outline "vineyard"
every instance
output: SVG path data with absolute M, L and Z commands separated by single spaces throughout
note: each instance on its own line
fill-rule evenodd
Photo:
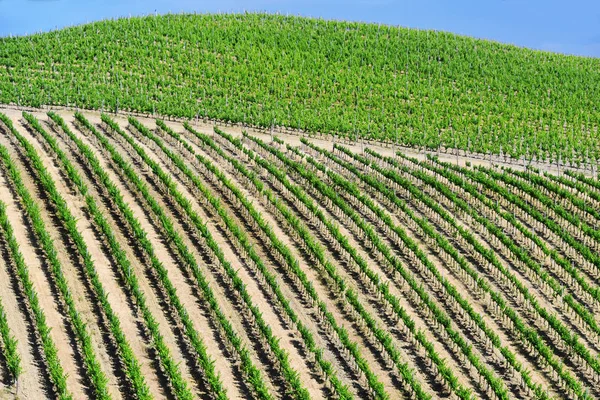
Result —
M 87 111 L 22 111 L 9 107 L 0 110 L 0 398 L 121 399 L 299 399 L 340 398 L 345 399 L 600 398 L 600 181 L 592 175 L 566 170 L 558 174 L 541 169 L 440 156 L 395 151 L 395 147 L 294 135 L 274 135 L 241 127 L 163 120 Z
M 463 152 L 590 167 L 600 160 L 599 106 L 600 90 L 600 60 L 542 52 L 436 31 L 410 29 L 383 25 L 335 21 L 288 16 L 246 13 L 234 14 L 147 16 L 97 22 L 55 31 L 13 38 L 0 38 L 0 103 L 34 107 L 46 105 L 78 107 L 85 110 L 126 111 L 191 119 L 208 118 L 265 128 L 278 127 L 316 134 L 331 134 L 347 138 L 364 138 L 422 149 L 459 149 Z

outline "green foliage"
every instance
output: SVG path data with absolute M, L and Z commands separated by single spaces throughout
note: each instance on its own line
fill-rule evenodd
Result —
M 214 208 L 236 240 L 240 243 L 241 247 L 257 266 L 261 273 L 265 274 L 266 268 L 254 249 L 246 233 L 234 220 L 223 205 L 221 199 L 213 195 L 191 171 L 189 167 L 183 159 L 168 149 L 160 139 L 131 116 L 128 121 L 145 137 L 153 141 L 167 156 L 185 175 L 208 200 Z M 290 365 L 287 352 L 279 344 L 280 339 L 273 334 L 271 328 L 263 318 L 258 308 L 254 305 L 250 294 L 235 272 L 236 288 L 252 313 L 261 333 L 264 335 L 269 347 L 274 354 L 280 366 L 281 373 L 291 388 L 291 396 L 298 400 L 304 400 L 310 397 L 303 385 L 296 370 Z M 108 116 L 102 115 L 103 121 L 108 124 L 132 146 L 145 163 L 149 165 L 164 185 L 168 187 L 177 201 L 192 218 L 197 227 L 205 237 L 212 239 L 207 230 L 205 224 L 200 224 L 198 216 L 191 213 L 189 200 L 180 193 L 172 177 L 164 172 L 158 164 L 150 159 L 144 151 L 131 137 L 121 130 L 116 125 Z M 232 267 L 223 260 L 221 264 L 227 269 L 228 274 L 232 275 L 234 271 L 228 271 Z M 273 277 L 267 277 L 272 288 L 277 285 Z M 219 248 L 219 253 L 223 252 Z
M 449 199 L 462 211 L 466 213 L 483 226 L 516 256 L 518 260 L 540 277 L 544 285 L 548 285 L 558 295 L 562 295 L 564 303 L 570 307 L 597 332 L 598 327 L 590 313 L 569 295 L 565 295 L 558 282 L 544 270 L 529 256 L 526 250 L 516 244 L 503 230 L 481 215 L 449 189 L 445 184 L 418 170 L 401 167 L 397 161 L 391 158 L 385 158 L 388 163 L 404 172 L 409 172 L 437 190 Z M 600 366 L 597 360 L 590 356 L 589 351 L 567 327 L 553 314 L 544 309 L 517 276 L 500 264 L 494 252 L 486 250 L 473 235 L 456 224 L 451 215 L 413 187 L 411 193 L 434 209 L 447 221 L 456 226 L 464 238 L 496 268 L 508 278 L 507 283 L 529 302 L 540 318 L 546 321 L 547 325 L 557 332 L 561 339 L 595 370 Z M 550 252 L 535 234 L 530 233 L 527 228 L 518 223 L 513 214 L 501 210 L 498 205 L 480 193 L 480 190 L 463 179 L 457 172 L 473 178 L 476 182 L 480 182 L 507 197 L 512 204 L 521 203 L 520 199 L 510 193 L 491 179 L 486 179 L 484 174 L 476 174 L 469 169 L 460 168 L 448 163 L 441 164 L 444 168 L 436 167 L 437 161 L 432 164 L 411 160 L 423 167 L 431 170 L 453 183 L 464 188 L 473 196 L 494 210 L 522 233 L 526 237 L 540 246 L 546 255 L 551 255 L 563 269 L 567 269 L 571 266 L 563 259 L 557 256 L 555 251 Z M 499 294 L 493 292 L 488 285 L 472 271 L 468 272 L 477 282 L 478 286 L 490 294 L 493 299 L 513 323 L 514 329 L 531 344 L 556 372 L 562 381 L 580 398 L 587 398 L 580 382 L 569 373 L 553 352 L 554 342 L 549 347 L 537 332 L 524 321 L 516 313 Z M 410 183 L 391 170 L 383 170 L 372 164 L 377 171 L 390 178 L 397 184 L 410 187 Z M 385 159 L 368 149 L 366 153 L 379 159 Z M 531 386 L 530 378 L 526 375 L 523 379 Z M 533 386 L 534 392 L 539 392 L 541 388 Z
M 22 372 L 21 359 L 17 349 L 18 342 L 12 333 L 7 318 L 6 310 L 0 300 L 0 328 L 1 350 L 6 363 L 7 372 L 12 382 L 15 383 Z M 0 201 L 0 208 L 5 208 L 4 204 Z M 0 212 L 5 212 L 5 210 L 1 210 Z
M 599 159 L 598 127 L 600 86 L 600 60 L 530 50 L 433 31 L 426 31 L 371 24 L 340 22 L 261 14 L 221 15 L 169 15 L 106 21 L 25 37 L 0 39 L 0 102 L 34 106 L 47 104 L 109 110 L 131 110 L 192 118 L 198 116 L 263 126 L 281 125 L 305 130 L 388 141 L 421 148 L 458 148 L 474 152 L 499 154 L 576 164 Z
M 362 218 L 355 209 L 340 196 L 333 187 L 324 182 L 310 169 L 306 168 L 300 163 L 287 158 L 283 153 L 272 147 L 268 146 L 257 138 L 246 136 L 274 155 L 287 166 L 294 170 L 348 216 L 357 227 L 364 232 L 365 238 L 372 243 L 418 295 L 421 300 L 432 312 L 437 322 L 443 326 L 451 340 L 458 346 L 481 375 L 485 377 L 496 393 L 499 398 L 506 398 L 506 391 L 500 379 L 491 372 L 472 351 L 471 347 L 462 335 L 452 325 L 452 321 L 448 316 L 432 299 L 429 293 L 418 282 L 412 274 L 408 271 L 376 232 L 373 227 Z M 452 369 L 448 367 L 435 351 L 431 343 L 427 341 L 422 332 L 414 329 L 413 323 L 399 304 L 399 300 L 389 293 L 379 276 L 366 268 L 366 263 L 362 262 L 355 255 L 354 260 L 363 266 L 363 270 L 391 306 L 413 333 L 418 342 L 425 348 L 429 356 L 437 366 L 439 372 L 460 398 L 467 399 L 472 397 L 471 391 L 460 384 Z M 310 157 L 308 161 L 330 177 L 342 190 L 347 191 L 360 198 L 379 218 L 388 223 L 390 219 L 383 210 L 377 210 L 375 204 L 359 193 L 357 188 L 349 182 L 328 170 Z M 400 237 L 406 246 L 410 248 L 435 276 L 440 276 L 434 265 L 426 259 L 425 254 L 419 249 L 414 241 L 399 227 L 394 230 Z M 346 249 L 352 254 L 352 248 L 346 245 Z M 447 281 L 440 279 L 444 285 L 448 285 Z
M 2 341 L 2 353 L 7 365 L 7 370 L 13 383 L 16 382 L 19 376 L 22 372 L 21 363 L 21 358 L 18 352 L 17 347 L 18 342 L 12 333 L 6 317 L 6 312 L 2 303 L 0 301 L 0 337 Z
M 156 320 L 147 306 L 144 293 L 139 286 L 138 279 L 125 252 L 119 243 L 108 221 L 99 208 L 94 198 L 90 195 L 78 170 L 59 147 L 55 138 L 42 129 L 38 128 L 38 133 L 42 135 L 63 166 L 69 178 L 75 185 L 85 200 L 88 211 L 108 244 L 113 257 L 121 271 L 121 275 L 141 312 L 143 319 L 161 363 L 178 398 L 183 399 L 192 399 L 193 395 L 182 376 L 178 365 L 172 357 L 170 350 L 165 343 Z M 167 276 L 166 271 L 154 256 L 152 260 L 152 266 L 159 270 L 158 274 L 162 283 L 167 289 L 169 298 L 176 306 L 177 311 L 188 317 L 178 299 L 174 288 Z M 72 139 L 78 140 L 59 115 L 53 113 L 49 113 L 50 118 Z M 198 342 L 198 335 L 192 327 L 189 333 L 191 323 L 188 318 L 184 323 L 191 342 L 195 345 L 200 346 L 200 351 L 205 351 L 203 344 Z M 103 177 L 107 177 L 106 173 L 100 166 L 96 160 L 95 164 L 90 161 L 91 168 Z M 114 190 L 109 190 L 112 200 L 119 205 L 123 204 L 122 197 Z M 137 236 L 140 232 L 139 223 L 131 229 Z M 143 245 L 151 242 L 143 235 L 139 240 Z M 132 215 L 124 214 L 127 221 L 131 220 Z M 110 312 L 110 306 L 105 306 Z M 123 335 L 119 331 L 117 335 Z M 206 361 L 210 364 L 210 360 Z
M 61 296 L 67 307 L 67 312 L 78 342 L 81 347 L 83 361 L 95 396 L 100 399 L 110 399 L 107 386 L 108 380 L 101 368 L 93 347 L 88 329 L 75 306 L 75 302 L 68 286 L 56 248 L 41 217 L 39 209 L 33 202 L 31 195 L 24 185 L 20 181 L 20 176 L 14 175 L 11 180 L 17 186 L 20 199 L 25 205 L 25 209 L 34 227 L 34 231 L 49 262 L 53 276 Z M 67 231 L 83 258 L 83 270 L 91 276 L 92 282 L 99 283 L 95 274 L 93 263 L 87 249 L 82 249 L 85 245 L 81 236 L 77 231 L 75 219 L 70 212 L 66 203 L 57 190 L 53 180 L 34 147 L 8 123 L 5 115 L 0 115 L 4 123 L 8 126 L 23 148 L 42 186 L 48 195 L 49 199 L 56 207 L 57 215 L 64 224 Z M 29 114 L 24 113 L 24 117 L 35 127 L 39 129 L 39 123 Z M 10 160 L 4 157 L 4 164 L 9 166 Z M 100 289 L 97 285 L 94 289 Z M 100 296 L 104 293 L 100 292 Z
M 226 155 L 210 138 L 194 131 L 187 124 L 186 128 L 195 134 L 229 162 L 255 186 L 261 195 L 265 196 L 273 205 L 304 243 L 305 249 L 310 252 L 316 261 L 321 264 L 338 291 L 355 310 L 368 328 L 372 336 L 379 341 L 387 354 L 397 367 L 402 377 L 412 389 L 418 399 L 429 399 L 430 395 L 424 391 L 419 382 L 415 379 L 413 372 L 407 364 L 402 361 L 398 350 L 392 342 L 392 338 L 386 330 L 381 328 L 373 317 L 364 307 L 356 293 L 350 288 L 343 277 L 339 275 L 336 267 L 326 258 L 325 251 L 311 232 L 278 197 L 259 180 L 256 175 L 245 169 L 243 165 L 234 158 Z M 325 225 L 332 235 L 355 260 L 361 268 L 361 272 L 373 279 L 375 285 L 383 288 L 384 298 L 389 301 L 393 296 L 385 291 L 386 285 L 366 264 L 349 244 L 336 225 L 326 218 L 311 199 L 297 186 L 290 183 L 283 172 L 268 161 L 256 156 L 254 152 L 245 148 L 228 134 L 215 128 L 215 132 L 229 141 L 251 158 L 254 162 L 264 168 L 288 190 L 312 213 Z M 283 254 L 289 254 L 287 247 L 281 243 L 270 227 L 263 223 L 261 227 L 268 235 L 276 248 Z M 414 328 L 414 323 L 394 298 L 391 302 L 393 311 L 398 313 L 409 329 Z M 358 364 L 362 367 L 360 355 L 357 351 Z M 355 346 L 349 341 L 347 347 L 351 349 Z M 374 379 L 373 389 L 377 390 L 377 383 Z M 370 372 L 365 368 L 364 374 L 368 376 Z M 283 144 L 283 142 L 275 140 L 276 143 Z M 238 198 L 244 203 L 240 194 Z M 440 369 L 441 363 L 436 363 Z M 301 279 L 305 279 L 301 274 Z
M 50 334 L 51 328 L 47 325 L 45 315 L 41 306 L 26 265 L 18 244 L 14 235 L 14 231 L 7 217 L 5 204 L 0 203 L 0 223 L 2 227 L 4 237 L 8 243 L 12 260 L 16 264 L 19 280 L 33 314 L 45 357 L 49 375 L 57 395 L 61 399 L 72 399 L 72 395 L 67 388 L 66 377 L 57 354 L 57 348 Z M 73 301 L 69 294 L 60 264 L 56 258 L 56 252 L 52 240 L 46 230 L 39 207 L 30 194 L 22 180 L 20 171 L 12 159 L 7 148 L 0 145 L 0 158 L 2 167 L 7 173 L 7 177 L 14 186 L 27 215 L 31 221 L 36 235 L 43 249 L 48 255 L 52 270 L 62 295 L 66 297 L 65 301 L 69 307 L 69 317 L 74 318 L 80 318 L 73 307 Z M 0 114 L 0 120 L 14 133 L 16 132 L 10 120 L 4 114 Z M 79 319 L 79 323 L 74 325 L 79 328 L 80 338 L 87 338 L 83 322 Z M 95 362 L 93 354 L 89 355 L 91 360 Z
M 14 230 L 8 219 L 6 211 L 6 205 L 0 201 L 0 236 L 8 243 L 10 260 L 14 263 L 19 281 L 20 290 L 24 291 L 27 306 L 31 311 L 35 325 L 36 332 L 42 345 L 42 351 L 45 357 L 45 362 L 48 369 L 48 374 L 56 392 L 58 398 L 62 400 L 73 399 L 67 388 L 66 375 L 58 357 L 58 351 L 54 342 L 50 334 L 51 328 L 47 325 L 45 314 L 39 302 L 39 298 L 31 280 L 28 268 L 25 262 L 17 241 L 14 235 Z M 0 147 L 0 151 L 5 160 L 10 160 L 6 167 L 14 173 L 19 173 L 9 157 L 5 147 Z M 28 205 L 32 206 L 36 203 L 32 202 Z
M 106 137 L 100 132 L 81 114 L 77 112 L 76 119 L 95 136 L 104 149 L 108 151 L 112 159 L 124 172 L 128 180 L 133 183 L 150 207 L 175 245 L 183 260 L 192 271 L 197 282 L 213 312 L 214 312 L 225 335 L 241 359 L 242 369 L 259 399 L 268 400 L 273 398 L 265 384 L 261 372 L 252 362 L 249 351 L 244 346 L 241 339 L 235 331 L 231 323 L 219 307 L 216 297 L 198 266 L 197 262 L 180 235 L 175 229 L 172 221 L 149 191 L 147 186 L 134 170 L 123 158 L 110 143 Z M 207 240 L 208 245 L 214 252 L 234 284 L 235 289 L 246 294 L 243 299 L 257 319 L 262 318 L 259 310 L 251 304 L 250 296 L 245 291 L 244 285 L 237 273 L 225 259 L 224 254 L 196 212 L 192 210 L 191 203 L 181 195 L 171 177 L 162 170 L 159 165 L 153 162 L 142 149 L 112 120 L 107 115 L 102 115 L 103 122 L 113 131 L 123 136 L 138 151 L 145 162 L 149 163 L 173 196 L 179 203 L 194 223 L 196 227 Z M 208 380 L 215 389 L 220 383 L 214 376 Z M 131 214 L 125 207 L 121 207 L 121 211 Z M 88 152 L 87 157 L 93 161 L 92 153 Z M 146 245 L 145 252 L 150 252 L 150 246 Z M 109 183 L 107 179 L 103 179 L 105 185 Z M 219 396 L 224 395 L 220 391 Z

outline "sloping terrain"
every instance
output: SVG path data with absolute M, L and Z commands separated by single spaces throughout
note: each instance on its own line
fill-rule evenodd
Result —
M 541 170 L 508 168 L 478 160 L 476 166 L 444 158 L 396 152 L 391 148 L 267 134 L 227 127 L 68 111 L 26 113 L 6 107 L 0 114 L 0 231 L 1 371 L 3 396 L 25 398 L 293 398 L 600 398 L 599 325 L 600 181 L 574 171 L 555 175 Z
M 167 15 L 105 21 L 24 37 L 0 39 L 0 103 L 39 107 L 43 105 L 69 106 L 99 110 L 126 110 L 190 118 L 205 117 L 265 127 L 282 126 L 307 131 L 390 141 L 419 148 L 457 148 L 471 152 L 499 154 L 565 163 L 582 163 L 598 161 L 599 139 L 600 60 L 541 52 L 439 32 L 415 30 L 374 24 L 340 22 L 263 14 L 237 15 Z

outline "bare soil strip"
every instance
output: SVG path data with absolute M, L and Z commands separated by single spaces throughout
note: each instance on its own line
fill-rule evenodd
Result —
M 18 343 L 17 350 L 21 358 L 23 373 L 19 378 L 18 387 L 4 387 L 4 392 L 0 397 L 5 395 L 7 399 L 12 396 L 27 399 L 42 399 L 46 394 L 42 368 L 45 366 L 39 361 L 40 351 L 33 335 L 33 321 L 24 314 L 27 310 L 20 304 L 23 300 L 17 293 L 16 289 L 18 285 L 9 269 L 10 267 L 4 258 L 0 256 L 0 297 L 4 306 L 8 323 Z M 7 215 L 15 221 L 22 221 L 22 216 L 17 204 L 11 201 L 12 195 L 3 174 L 0 172 L 0 199 L 7 204 Z M 19 224 L 19 235 L 23 238 L 22 226 Z M 16 225 L 13 225 L 16 236 L 17 232 Z

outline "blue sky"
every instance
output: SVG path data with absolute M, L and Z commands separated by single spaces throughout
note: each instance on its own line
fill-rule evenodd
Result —
M 326 18 L 375 22 L 419 28 L 441 30 L 539 49 L 579 55 L 600 57 L 600 1 L 596 0 L 372 0 L 253 0 L 220 0 L 214 1 L 168 0 L 0 0 L 0 36 L 19 35 L 53 29 L 113 17 L 172 12 L 219 12 L 266 11 Z

